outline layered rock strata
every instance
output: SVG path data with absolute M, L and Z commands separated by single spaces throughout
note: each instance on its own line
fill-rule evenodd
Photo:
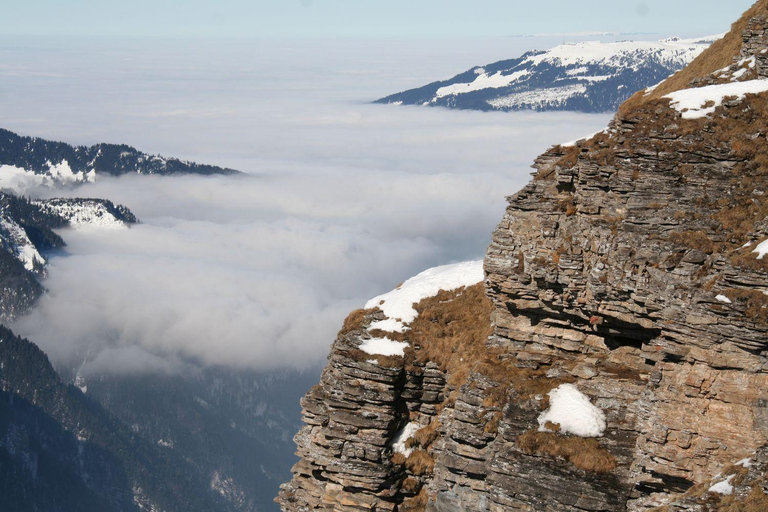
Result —
M 336 339 L 322 382 L 303 401 L 306 425 L 296 438 L 302 460 L 278 499 L 284 510 L 392 510 L 473 511 L 530 510 L 593 511 L 648 510 L 661 505 L 669 510 L 768 510 L 765 481 L 765 446 L 768 442 L 768 267 L 768 249 L 768 92 L 701 100 L 703 113 L 682 112 L 670 104 L 668 83 L 659 92 L 640 92 L 623 107 L 606 131 L 574 145 L 554 147 L 536 161 L 534 181 L 513 196 L 485 257 L 485 298 L 471 299 L 488 303 L 490 334 L 481 352 L 469 343 L 452 345 L 453 355 L 429 348 L 443 337 L 418 337 L 416 328 L 402 336 L 414 347 L 402 357 L 371 363 L 358 352 L 378 312 L 366 311 Z M 669 83 L 684 82 L 677 89 L 761 79 L 766 74 L 768 2 L 760 0 L 725 39 L 705 54 Z M 586 438 L 558 432 L 558 425 L 542 426 L 537 419 L 549 405 L 549 392 L 564 383 L 572 383 L 606 415 L 603 435 Z M 419 471 L 392 450 L 399 430 L 413 420 L 435 435 L 414 435 L 412 445 L 430 459 Z M 718 474 L 733 475 L 733 493 L 711 491 Z M 468 299 L 469 289 L 432 306 L 448 308 Z M 453 320 L 434 313 L 431 320 L 448 328 Z M 755 464 L 734 469 L 733 463 L 750 457 Z
M 329 510 L 394 510 L 404 497 L 402 483 L 411 476 L 405 467 L 392 461 L 392 444 L 398 431 L 407 425 L 412 416 L 418 417 L 425 427 L 437 413 L 436 406 L 444 401 L 445 375 L 434 364 L 405 366 L 403 358 L 371 355 L 359 350 L 360 345 L 371 338 L 368 328 L 372 322 L 385 319 L 379 310 L 360 311 L 357 318 L 352 316 L 332 347 L 329 363 L 322 374 L 320 384 L 311 389 L 301 401 L 305 425 L 295 438 L 301 460 L 293 469 L 294 481 L 282 489 L 280 500 L 283 507 L 292 510 L 324 509 Z

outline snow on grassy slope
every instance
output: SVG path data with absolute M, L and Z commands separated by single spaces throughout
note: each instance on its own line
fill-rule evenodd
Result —
M 402 332 L 407 329 L 406 325 L 412 322 L 418 314 L 413 305 L 426 298 L 434 296 L 441 290 L 449 291 L 479 283 L 485 279 L 481 260 L 441 266 L 429 269 L 406 281 L 395 290 L 371 299 L 366 305 L 365 309 L 379 308 L 388 317 L 386 320 L 372 323 L 369 329 L 377 329 L 390 332 Z
M 731 482 L 734 479 L 735 475 L 729 475 L 726 479 L 719 482 L 711 486 L 708 491 L 712 493 L 717 493 L 723 495 L 732 495 L 734 488 Z
M 409 279 L 393 291 L 373 298 L 365 305 L 365 309 L 379 308 L 388 318 L 370 323 L 368 329 L 395 333 L 401 333 L 409 329 L 408 325 L 419 315 L 413 306 L 426 298 L 435 296 L 442 290 L 449 291 L 479 283 L 485 278 L 481 260 L 453 264 L 431 268 Z M 373 337 L 364 341 L 358 348 L 371 355 L 394 356 L 403 356 L 409 343 L 394 341 L 386 337 Z
M 499 88 L 508 86 L 523 77 L 528 75 L 532 72 L 528 70 L 520 70 L 504 76 L 501 71 L 490 75 L 484 71 L 479 73 L 476 79 L 470 83 L 460 83 L 442 87 L 436 91 L 436 96 L 439 98 L 450 95 L 460 94 L 470 92 L 491 88 Z
M 560 425 L 560 433 L 567 433 L 583 437 L 597 437 L 602 436 L 606 428 L 606 420 L 603 411 L 591 403 L 589 398 L 578 390 L 574 384 L 563 384 L 549 392 L 550 407 L 538 417 L 539 431 L 549 431 L 546 427 L 547 422 Z
M 716 108 L 723 104 L 726 98 L 733 97 L 742 99 L 748 94 L 756 94 L 768 91 L 768 80 L 763 79 L 714 85 L 697 88 L 683 89 L 664 96 L 670 99 L 670 106 L 681 112 L 684 119 L 701 119 L 714 112 Z
M 544 107 L 551 104 L 562 103 L 569 98 L 578 96 L 587 92 L 587 86 L 582 84 L 573 84 L 570 85 L 525 91 L 490 100 L 489 99 L 488 104 L 497 109 L 509 108 L 521 105 L 526 105 L 532 108 Z
M 766 254 L 768 254 L 768 240 L 764 240 L 766 241 L 761 242 L 752 252 L 757 254 L 757 259 L 759 260 L 763 259 Z
M 612 43 L 604 43 L 593 41 L 560 45 L 544 53 L 530 57 L 529 61 L 535 65 L 543 63 L 556 63 L 561 66 L 577 66 L 585 64 L 597 64 L 617 66 L 626 61 L 629 55 L 635 56 L 639 55 L 654 56 L 659 62 L 677 62 L 684 61 L 688 62 L 704 51 L 710 43 L 710 38 L 682 40 L 676 38 L 659 41 L 624 41 Z

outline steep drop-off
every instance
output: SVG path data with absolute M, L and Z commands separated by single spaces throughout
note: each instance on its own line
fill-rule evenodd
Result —
M 337 339 L 320 383 L 303 400 L 305 428 L 295 437 L 301 459 L 277 500 L 284 510 L 416 510 L 449 511 L 553 510 L 562 511 L 685 510 L 768 510 L 765 472 L 768 456 L 768 278 L 768 166 L 768 1 L 760 0 L 734 26 L 733 31 L 655 91 L 642 91 L 627 101 L 605 132 L 571 146 L 556 146 L 537 159 L 534 181 L 513 196 L 484 259 L 485 283 L 438 294 L 418 303 L 419 315 L 401 332 L 383 332 L 387 316 L 377 307 L 352 313 Z M 563 424 L 539 422 L 564 384 L 575 386 L 604 416 L 604 428 L 576 436 Z M 384 338 L 408 344 L 402 355 L 374 356 L 360 348 Z

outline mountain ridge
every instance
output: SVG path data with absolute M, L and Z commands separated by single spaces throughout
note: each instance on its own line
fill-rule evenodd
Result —
M 101 143 L 90 146 L 74 146 L 67 143 L 47 140 L 38 137 L 22 136 L 8 130 L 0 128 L 0 171 L 8 176 L 17 175 L 16 179 L 26 180 L 38 185 L 43 184 L 60 185 L 70 183 L 80 183 L 92 181 L 98 176 L 118 176 L 126 174 L 147 174 L 170 175 L 190 174 L 211 175 L 230 175 L 241 174 L 236 170 L 143 153 L 128 145 Z M 4 182 L 0 180 L 0 190 Z
M 488 111 L 533 110 L 570 110 L 586 112 L 598 112 L 613 111 L 636 91 L 658 83 L 687 65 L 713 41 L 722 36 L 684 40 L 672 38 L 655 42 L 638 42 L 628 41 L 612 43 L 589 42 L 561 45 L 545 51 L 531 51 L 518 58 L 500 61 L 480 67 L 474 67 L 449 79 L 381 98 L 373 103 L 419 105 Z

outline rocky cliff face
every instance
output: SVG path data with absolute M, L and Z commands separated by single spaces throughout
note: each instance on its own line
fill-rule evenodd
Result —
M 351 315 L 335 343 L 321 382 L 302 401 L 306 425 L 296 438 L 302 460 L 277 500 L 285 510 L 551 510 L 576 511 L 651 510 L 768 510 L 765 475 L 768 422 L 768 266 L 768 227 L 767 92 L 765 56 L 768 52 L 768 1 L 761 0 L 734 26 L 734 30 L 683 71 L 655 90 L 641 92 L 627 102 L 606 131 L 569 147 L 556 146 L 537 160 L 535 178 L 512 198 L 485 257 L 485 284 L 442 293 L 418 304 L 419 316 L 402 332 L 387 335 L 408 345 L 402 356 L 371 358 L 359 348 L 379 336 L 383 311 L 373 308 Z M 569 433 L 565 425 L 539 422 L 543 411 L 554 409 L 552 390 L 571 383 L 603 413 L 605 429 L 585 437 Z

